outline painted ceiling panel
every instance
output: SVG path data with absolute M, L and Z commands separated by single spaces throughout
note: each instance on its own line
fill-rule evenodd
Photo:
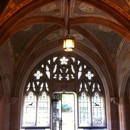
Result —
M 25 48 L 26 46 L 29 42 L 39 31 L 43 29 L 47 26 L 49 25 L 47 24 L 37 24 L 35 25 L 26 27 L 23 29 L 14 34 L 10 39 L 10 41 L 13 51 L 15 58 L 15 60 L 17 60 L 19 55 L 20 55 Z
M 79 42 L 77 43 L 82 43 L 86 45 L 93 50 L 97 50 L 96 49 L 90 41 L 85 37 L 80 34 L 78 33 L 80 32 L 77 32 L 73 30 L 72 29 L 71 34 L 75 39 L 75 41 Z
M 114 19 L 112 17 L 105 13 L 93 6 L 89 4 L 80 2 L 81 1 L 75 1 L 75 6 L 74 7 L 73 14 L 70 14 L 74 17 L 79 16 L 77 17 L 82 16 L 96 16 L 103 17 L 109 19 L 107 18 L 112 19 Z
M 55 32 L 51 33 L 45 37 L 42 41 L 39 42 L 35 49 L 37 49 L 43 45 L 47 43 L 52 42 L 54 41 L 62 38 L 60 32 L 60 30 L 56 30 L 58 31 L 53 31 Z
M 53 15 L 58 17 L 62 17 L 63 15 L 63 11 L 62 13 L 63 8 L 61 7 L 63 7 L 61 2 L 54 2 L 56 3 L 51 3 L 47 5 L 41 7 L 30 14 L 27 16 L 41 15 Z
M 90 24 L 92 25 L 88 24 L 90 25 L 82 25 L 86 28 L 98 38 L 108 53 L 109 53 L 110 57 L 111 57 L 112 54 L 112 59 L 114 54 L 114 58 L 115 57 L 119 46 L 123 38 L 123 37 L 118 34 L 109 28 L 108 28 L 104 26 L 98 25 L 94 25 Z

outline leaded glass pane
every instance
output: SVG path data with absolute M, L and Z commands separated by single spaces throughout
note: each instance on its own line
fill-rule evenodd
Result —
M 82 66 L 80 64 L 78 72 L 78 79 L 80 79 L 82 74 Z
M 49 65 L 51 63 L 49 59 L 48 61 Z
M 103 124 L 103 116 L 102 118 L 103 114 L 103 110 L 102 105 L 103 107 L 102 97 L 96 92 L 92 98 L 92 116 L 93 120 L 92 121 L 93 125 L 102 124 Z
M 54 65 L 53 72 L 54 73 L 56 72 L 57 66 L 58 65 Z M 57 74 L 55 74 L 55 75 L 56 75 Z
M 42 64 L 41 67 L 44 68 L 44 64 Z
M 98 89 L 101 93 L 101 89 L 99 84 L 97 84 Z
M 53 60 L 53 62 L 55 62 L 57 58 L 58 57 L 54 57 Z
M 74 61 L 72 62 L 75 62 L 75 58 L 73 57 L 70 58 Z
M 90 103 L 89 99 L 90 101 L 89 96 L 86 96 L 86 95 L 83 91 L 80 97 L 79 95 L 78 101 L 79 99 L 79 104 L 78 102 L 79 108 L 79 126 L 85 126 L 89 124 L 90 124 L 91 117 L 90 116 Z
M 29 91 L 30 87 L 30 81 L 27 86 L 26 92 Z
M 50 71 L 48 66 L 46 66 L 46 74 L 50 80 Z
M 91 85 L 91 82 L 88 82 L 88 85 Z
M 80 83 L 79 92 L 81 92 L 82 88 L 82 83 Z
M 78 79 L 80 79 L 82 72 L 78 72 Z
M 84 87 L 87 92 L 88 92 L 88 87 L 86 83 L 84 83 Z
M 71 65 L 72 74 L 73 73 L 75 73 L 75 69 L 73 65 Z
M 49 91 L 49 87 L 47 81 L 45 84 L 46 91 Z
M 24 109 L 24 117 L 23 121 L 25 125 L 34 125 L 36 120 L 36 96 L 32 93 L 34 92 L 29 92 L 29 94 L 25 96 Z
M 78 65 L 82 62 L 78 60 Z
M 59 60 L 61 61 L 61 65 L 67 65 L 68 63 L 68 59 L 64 56 Z
M 95 89 L 95 83 L 93 83 L 92 90 L 93 93 Z
M 36 91 L 36 87 L 34 82 L 32 83 L 33 91 Z
M 85 76 L 89 79 L 87 80 L 91 80 L 94 76 L 94 74 L 90 71 L 88 71 Z
M 49 96 L 44 92 L 39 96 L 38 105 L 38 114 L 37 121 L 38 125 L 42 126 L 46 126 L 49 125 L 49 115 L 50 117 L 49 112 L 49 104 L 50 106 L 49 101 Z
M 43 75 L 40 71 L 41 70 L 37 70 L 35 74 L 34 72 L 34 77 L 35 75 L 36 79 L 40 79 Z

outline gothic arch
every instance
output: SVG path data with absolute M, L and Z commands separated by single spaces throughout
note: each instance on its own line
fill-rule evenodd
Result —
M 111 79 L 109 79 L 110 76 L 108 74 L 106 68 L 102 68 L 104 67 L 100 65 L 103 64 L 102 60 L 95 58 L 95 60 L 91 58 L 90 54 L 89 53 L 89 49 L 86 49 L 88 50 L 88 54 L 85 54 L 86 50 L 85 51 L 85 52 L 79 50 L 81 49 L 77 50 L 76 51 L 75 53 L 82 57 L 90 63 L 95 68 L 96 68 L 98 74 L 102 81 L 104 88 L 106 96 L 106 100 L 107 104 L 106 103 L 107 111 L 107 120 L 108 128 L 111 130 L 111 118 L 110 111 L 111 113 L 110 104 L 110 97 L 114 97 L 114 93 L 112 87 L 112 83 Z M 39 58 L 37 60 L 37 57 L 33 56 L 31 56 L 23 67 L 22 66 L 20 71 L 18 68 L 17 74 L 15 80 L 17 81 L 16 84 L 17 87 L 15 88 L 14 95 L 17 95 L 19 99 L 19 111 L 21 111 L 21 107 L 23 104 L 22 100 L 23 96 L 24 87 L 26 83 L 26 81 L 31 71 L 39 61 L 40 61 L 51 54 L 52 50 L 51 52 L 52 47 L 49 51 L 49 49 L 45 47 L 47 49 L 43 54 L 43 49 L 42 47 L 40 52 L 38 49 L 37 53 L 36 53 Z M 54 46 L 53 51 L 58 52 L 59 50 L 59 44 L 57 44 L 57 48 L 55 44 L 55 48 Z M 20 115 L 19 113 L 18 118 L 20 121 Z M 104 78 L 101 77 L 103 76 Z M 24 67 L 24 71 L 23 69 Z M 94 56 L 94 53 L 93 54 Z

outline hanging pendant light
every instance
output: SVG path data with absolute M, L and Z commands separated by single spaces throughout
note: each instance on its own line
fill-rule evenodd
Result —
M 74 50 L 75 45 L 74 41 L 74 37 L 70 35 L 70 33 L 69 22 L 67 23 L 68 25 L 68 32 L 67 36 L 63 38 L 63 47 L 64 51 L 70 52 Z M 68 22 L 69 20 L 69 10 L 70 6 L 69 8 L 69 2 L 71 1 L 68 0 Z
M 73 51 L 74 47 L 75 47 L 74 38 L 74 37 L 70 35 L 69 31 L 69 27 L 68 30 L 68 34 L 67 35 L 63 40 L 63 47 L 64 51 L 70 52 Z

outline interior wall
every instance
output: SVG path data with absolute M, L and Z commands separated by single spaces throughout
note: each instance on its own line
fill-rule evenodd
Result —
M 126 81 L 127 81 L 126 85 L 125 83 L 124 86 L 121 87 L 124 87 L 124 91 L 125 89 L 124 93 L 121 94 L 121 103 L 120 101 L 121 104 L 120 109 L 121 109 L 120 113 L 122 116 L 120 119 L 122 129 L 125 130 L 129 130 L 130 122 L 130 117 L 129 119 L 130 115 L 130 97 L 129 99 L 130 95 L 130 75 Z
M 1 96 L 0 101 L 0 129 L 3 130 L 9 130 L 10 120 L 10 99 L 11 95 L 10 93 L 12 85 L 13 73 L 12 61 L 8 47 L 6 43 L 4 44 L 0 47 L 0 88 L 1 86 L 0 91 L 1 91 L 0 94 L 0 98 Z

